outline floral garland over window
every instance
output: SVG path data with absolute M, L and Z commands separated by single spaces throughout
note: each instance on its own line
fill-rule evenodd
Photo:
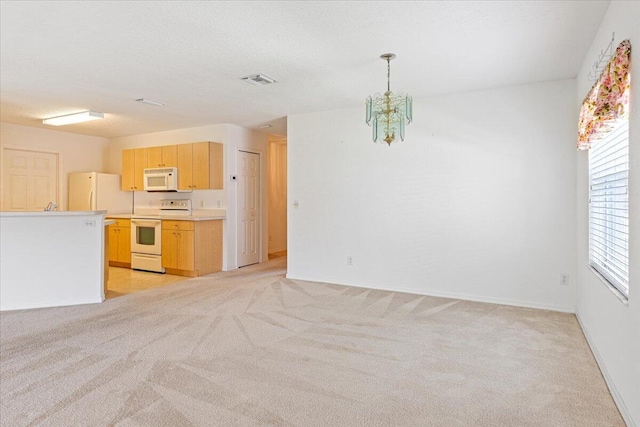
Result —
M 610 122 L 623 118 L 628 117 L 630 90 L 630 75 L 629 71 L 631 48 L 630 40 L 623 40 L 618 46 L 599 79 L 590 90 L 581 107 L 578 132 L 578 150 L 588 150 L 592 142 L 599 139 L 611 129 Z

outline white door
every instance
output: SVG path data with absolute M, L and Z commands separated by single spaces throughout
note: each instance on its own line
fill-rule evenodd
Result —
M 238 246 L 238 266 L 241 267 L 260 262 L 260 187 L 260 158 L 259 154 L 239 151 L 238 156 Z
M 2 211 L 41 211 L 51 202 L 59 204 L 58 197 L 58 154 L 5 148 L 3 152 L 2 182 Z

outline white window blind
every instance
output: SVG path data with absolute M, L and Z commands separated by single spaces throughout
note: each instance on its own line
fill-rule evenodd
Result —
M 595 269 L 619 291 L 628 298 L 629 288 L 629 220 L 628 209 L 629 163 L 629 147 L 628 120 L 619 120 L 608 134 L 593 144 L 589 154 L 589 247 L 590 265 Z

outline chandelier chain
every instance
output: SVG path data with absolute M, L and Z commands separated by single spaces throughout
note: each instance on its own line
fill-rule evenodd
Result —
M 387 57 L 387 66 L 388 70 L 387 75 L 388 80 L 387 91 L 390 92 L 390 59 L 392 58 Z

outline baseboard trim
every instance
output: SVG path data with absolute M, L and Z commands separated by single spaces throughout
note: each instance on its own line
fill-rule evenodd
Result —
M 109 266 L 123 268 L 131 268 L 131 263 L 116 261 L 109 261 Z
M 391 288 L 383 286 L 369 284 L 355 283 L 349 283 L 337 280 L 332 280 L 287 274 L 286 278 L 293 280 L 299 280 L 315 282 L 335 284 L 339 285 L 373 289 L 394 292 L 399 292 L 420 295 L 455 299 L 478 302 L 538 309 L 567 313 L 575 313 L 575 307 L 535 303 L 524 301 L 504 298 L 486 297 L 474 295 L 455 293 L 440 292 L 428 290 L 425 291 L 400 287 Z
M 637 427 L 629 412 L 613 381 L 599 352 L 588 330 L 583 323 L 578 310 L 576 310 L 576 317 L 588 344 L 603 376 L 614 401 L 623 419 L 628 427 Z
M 24 304 L 16 304 L 0 305 L 0 311 L 11 311 L 32 309 L 41 308 L 47 308 L 60 307 L 80 305 L 91 304 L 96 304 L 104 302 L 104 296 L 96 299 L 93 298 L 85 300 L 78 301 L 74 300 L 60 301 L 49 301 L 32 303 Z
M 228 265 L 223 267 L 222 271 L 230 271 L 238 269 L 238 266 L 236 265 Z

